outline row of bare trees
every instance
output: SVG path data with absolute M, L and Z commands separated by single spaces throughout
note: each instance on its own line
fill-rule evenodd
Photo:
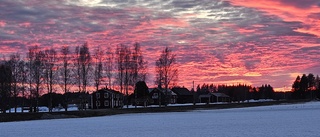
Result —
M 117 69 L 117 78 L 120 90 L 120 92 L 125 93 L 128 97 L 129 93 L 129 90 L 133 91 L 135 83 L 139 81 L 144 81 L 146 80 L 147 72 L 147 63 L 142 56 L 143 54 L 138 43 L 133 44 L 133 50 L 128 47 L 123 45 L 118 46 L 116 50 L 116 55 L 117 55 L 116 59 Z M 125 103 L 128 104 L 128 103 L 129 102 Z
M 15 108 L 14 112 L 16 112 L 18 106 L 29 106 L 33 108 L 33 111 L 38 111 L 37 107 L 39 106 L 39 97 L 43 94 L 50 94 L 58 92 L 67 93 L 73 91 L 84 92 L 88 92 L 88 87 L 95 87 L 90 90 L 97 90 L 102 87 L 113 88 L 117 88 L 128 96 L 129 90 L 133 90 L 135 83 L 139 81 L 145 81 L 147 74 L 147 62 L 144 60 L 140 45 L 136 42 L 132 48 L 124 45 L 119 45 L 114 50 L 109 47 L 103 50 L 99 47 L 93 50 L 90 50 L 88 43 L 84 43 L 84 44 L 75 48 L 73 53 L 69 46 L 63 46 L 58 50 L 53 48 L 45 49 L 38 46 L 29 47 L 26 57 L 21 57 L 19 53 L 10 55 L 9 59 L 4 58 L 1 64 L 3 70 L 0 75 L 0 79 L 5 80 L 0 82 L 0 90 L 1 110 L 3 111 L 11 107 Z M 49 111 L 52 111 L 52 97 L 50 97 L 48 104 Z M 28 102 L 23 101 L 18 104 L 18 98 L 26 98 L 32 101 Z M 68 99 L 66 96 L 65 99 L 66 104 L 68 103 Z M 65 110 L 67 111 L 67 106 L 65 106 Z M 93 55 L 89 52 L 93 51 Z

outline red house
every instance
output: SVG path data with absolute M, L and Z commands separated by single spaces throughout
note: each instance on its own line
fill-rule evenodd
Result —
M 170 104 L 174 104 L 177 103 L 177 94 L 175 94 L 172 90 L 168 89 L 167 92 L 165 89 L 159 88 L 149 88 L 149 95 L 152 100 L 150 104 L 153 105 L 163 104 L 164 105 L 166 103 Z M 167 98 L 167 102 L 166 100 Z
M 114 108 L 121 108 L 123 107 L 123 103 L 124 95 L 118 91 L 117 91 L 110 89 L 102 89 L 92 93 L 91 98 L 91 103 L 92 109 L 97 109 Z

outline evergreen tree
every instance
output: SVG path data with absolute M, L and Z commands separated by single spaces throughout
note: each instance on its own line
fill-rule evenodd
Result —
M 139 81 L 135 84 L 134 97 L 135 103 L 134 103 L 136 107 L 138 104 L 143 102 L 143 105 L 146 106 L 147 104 L 148 99 L 149 95 L 149 89 L 145 82 L 146 81 Z

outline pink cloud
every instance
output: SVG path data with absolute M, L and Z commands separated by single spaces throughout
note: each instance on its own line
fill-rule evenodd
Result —
M 279 88 L 284 85 L 290 85 L 293 77 L 289 77 L 289 73 L 296 72 L 303 72 L 320 66 L 315 63 L 320 54 L 315 47 L 319 46 L 319 23 L 319 7 L 313 6 L 300 6 L 296 3 L 286 3 L 282 0 L 275 1 L 265 0 L 257 1 L 235 0 L 222 2 L 218 0 L 208 4 L 195 1 L 188 5 L 181 2 L 174 2 L 168 1 L 167 5 L 160 7 L 153 1 L 145 2 L 146 7 L 136 1 L 121 2 L 117 1 L 110 1 L 114 6 L 97 7 L 89 6 L 65 5 L 54 1 L 47 3 L 35 2 L 25 2 L 19 3 L 7 0 L 7 4 L 12 2 L 15 7 L 8 5 L 6 9 L 0 9 L 1 15 L 0 26 L 4 33 L 0 34 L 0 45 L 5 47 L 2 52 L 8 54 L 16 49 L 25 53 L 27 46 L 39 45 L 43 47 L 53 47 L 57 49 L 64 44 L 73 47 L 88 42 L 91 49 L 101 46 L 103 48 L 109 47 L 114 48 L 119 44 L 132 45 L 135 41 L 141 44 L 145 57 L 149 62 L 149 72 L 151 77 L 148 84 L 153 85 L 154 69 L 154 63 L 165 46 L 169 46 L 177 55 L 180 79 L 178 85 L 190 88 L 193 80 L 198 84 L 206 83 L 225 84 L 244 83 L 257 85 L 270 84 Z M 283 73 L 283 77 L 273 75 L 273 74 Z M 148 5 L 154 5 L 154 9 Z
M 31 26 L 31 23 L 29 22 L 23 22 L 25 23 L 20 23 L 19 26 L 24 27 L 26 28 Z
M 303 23 L 308 26 L 312 26 L 313 27 L 308 27 L 298 28 L 294 31 L 311 34 L 318 36 L 319 38 L 320 36 L 319 29 L 320 31 L 319 19 L 311 18 L 308 16 L 314 13 L 320 13 L 320 7 L 317 5 L 312 5 L 311 4 L 309 8 L 302 8 L 298 7 L 295 5 L 291 5 L 287 3 L 283 2 L 279 0 L 272 1 L 268 0 L 261 0 L 258 2 L 254 1 L 238 0 L 231 0 L 233 5 L 238 5 L 246 7 L 254 8 L 258 10 L 263 11 L 271 15 L 275 15 L 279 17 L 285 21 L 298 21 Z
M 6 24 L 6 22 L 4 21 L 0 21 L 0 27 L 4 27 Z

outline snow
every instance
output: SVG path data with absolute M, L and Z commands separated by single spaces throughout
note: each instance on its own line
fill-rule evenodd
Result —
M 183 104 L 170 104 L 166 105 L 169 106 L 170 108 L 170 106 L 174 107 L 181 106 L 193 106 L 193 103 L 187 103 Z M 135 107 L 140 108 L 144 108 L 144 106 L 140 106 L 128 105 L 128 108 L 125 104 L 123 107 L 123 109 L 130 108 L 137 108 Z M 208 103 L 211 104 L 230 104 L 227 102 L 216 102 L 214 103 Z M 159 105 L 149 105 L 145 107 L 151 108 L 154 107 L 159 107 Z M 206 103 L 196 103 L 197 106 L 202 106 L 208 104 Z M 165 104 L 162 104 L 162 108 L 164 105 Z
M 23 110 L 22 107 L 17 107 L 17 110 L 15 110 L 19 113 L 23 112 L 22 111 L 26 113 L 27 112 L 29 112 L 29 110 Z M 11 108 L 9 112 L 9 110 L 6 110 L 6 113 L 10 113 L 11 110 L 11 113 L 14 113 L 15 109 L 13 108 Z
M 77 111 L 79 110 L 77 105 L 75 104 L 69 104 L 68 107 L 68 111 Z M 39 111 L 40 112 L 49 112 L 49 108 L 45 106 L 40 106 L 38 107 Z M 65 109 L 61 107 L 56 107 L 58 108 L 53 108 L 53 110 L 51 111 L 56 112 L 65 111 Z M 17 107 L 17 113 L 21 113 L 22 111 L 22 109 L 24 113 L 25 112 L 29 112 L 29 110 L 24 110 L 21 108 L 23 107 Z M 15 112 L 15 108 L 11 108 L 10 111 L 8 110 L 6 110 L 6 113 L 10 113 L 11 110 L 11 113 L 14 113 Z
M 98 137 L 112 136 L 123 137 L 131 136 L 148 137 L 154 136 L 159 137 L 173 136 L 178 137 L 194 137 L 211 136 L 220 137 L 224 136 L 239 137 L 248 136 L 271 137 L 281 137 L 285 136 L 298 137 L 304 136 L 315 137 L 320 135 L 318 128 L 320 125 L 319 121 L 320 111 L 320 102 L 309 102 L 301 104 L 288 104 L 269 106 L 242 108 L 211 110 L 198 110 L 187 112 L 153 113 L 133 114 L 124 114 L 120 115 L 85 118 L 59 119 L 49 120 L 42 120 L 0 123 L 0 130 L 1 136 L 11 137 L 20 136 L 47 137 L 66 136 L 89 137 L 93 136 Z
M 249 103 L 258 102 L 266 102 L 275 101 L 277 100 L 269 99 L 262 99 L 256 100 L 250 99 L 252 100 L 246 100 L 239 103 L 247 103 L 251 102 Z M 186 103 L 184 104 L 168 104 L 168 106 L 193 106 L 193 103 Z M 128 105 L 128 107 L 126 105 L 122 107 L 125 109 L 125 108 L 135 108 L 135 107 L 139 108 L 143 108 L 145 106 L 140 106 Z M 215 102 L 213 103 L 208 103 L 210 104 L 229 104 L 229 102 Z M 207 103 L 196 103 L 196 105 L 200 106 L 202 105 L 206 105 Z M 159 105 L 148 105 L 150 106 L 146 106 L 149 107 L 159 107 Z M 237 104 L 240 102 L 231 102 L 233 103 L 237 103 Z

